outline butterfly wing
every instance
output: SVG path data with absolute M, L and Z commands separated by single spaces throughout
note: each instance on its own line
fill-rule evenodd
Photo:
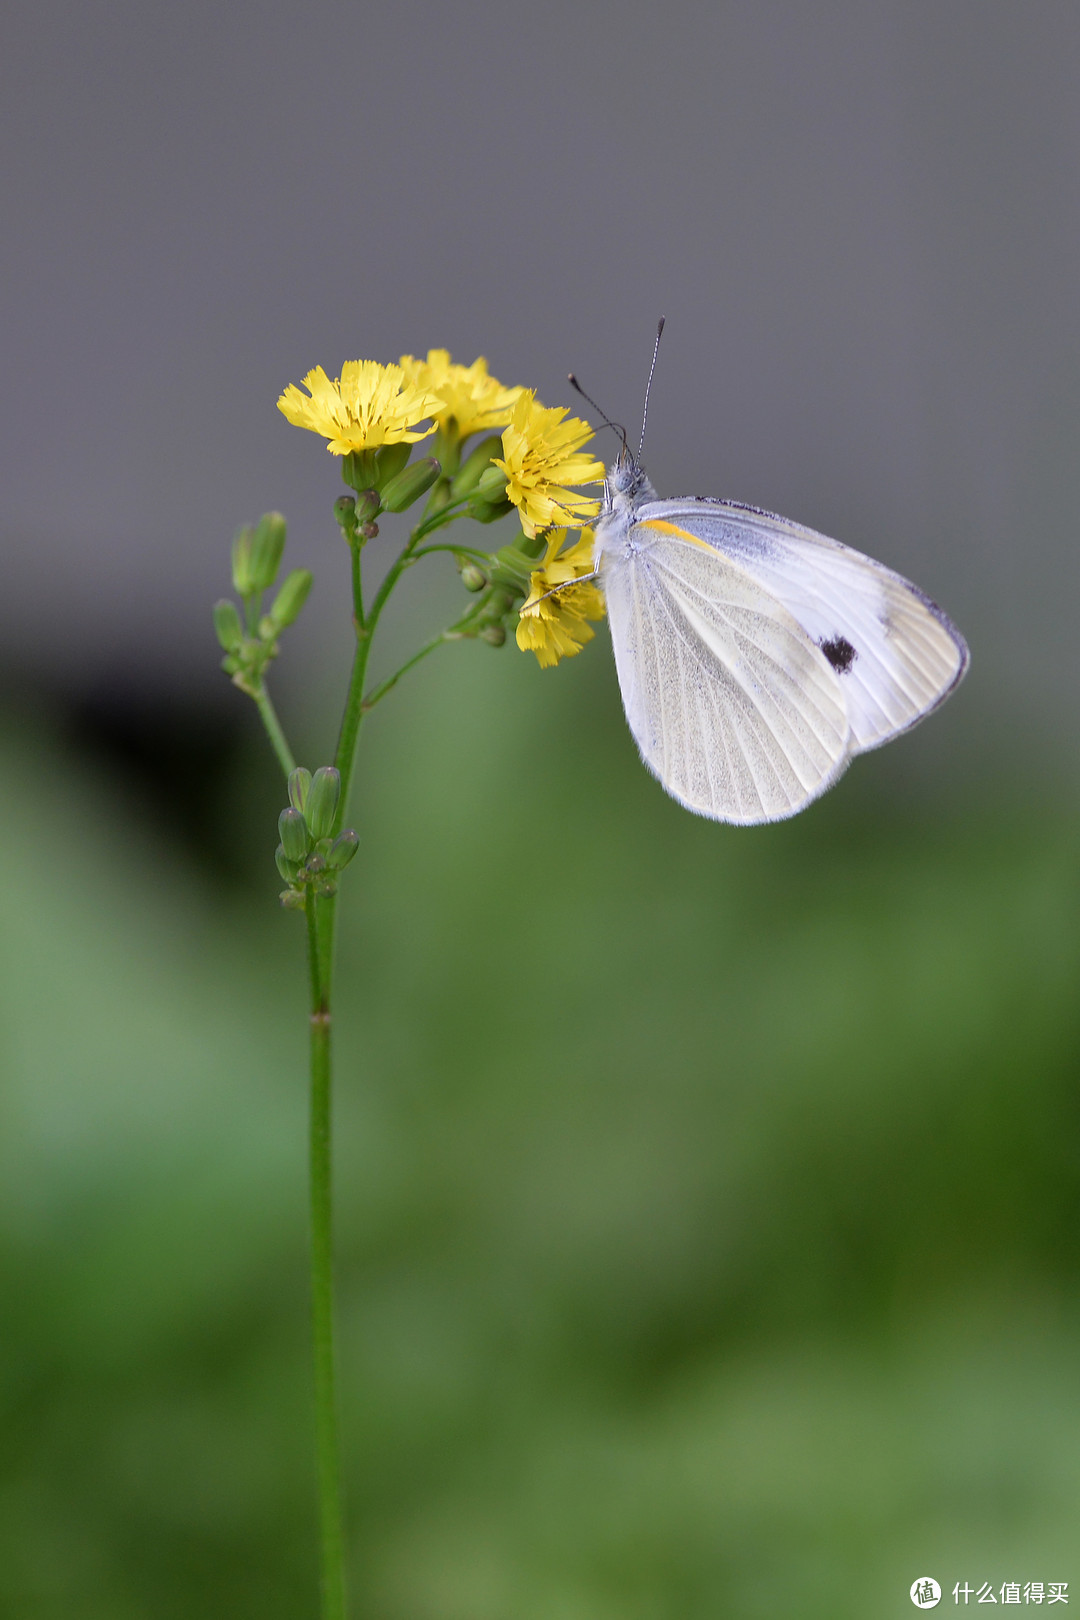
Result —
M 963 677 L 970 659 L 965 640 L 943 611 L 911 582 L 870 558 L 831 539 L 772 514 L 722 501 L 690 499 L 659 501 L 640 507 L 636 517 L 648 529 L 654 522 L 684 530 L 691 541 L 706 544 L 742 568 L 786 609 L 838 670 L 851 728 L 851 752 L 874 749 L 919 722 L 945 699 Z
M 601 571 L 621 691 L 628 722 L 644 760 L 669 793 L 693 811 L 720 820 L 746 824 L 781 819 L 799 811 L 837 779 L 849 758 L 851 731 L 839 675 L 787 608 L 740 564 L 709 544 L 695 543 L 640 522 L 631 530 L 631 546 L 610 548 L 602 557 Z

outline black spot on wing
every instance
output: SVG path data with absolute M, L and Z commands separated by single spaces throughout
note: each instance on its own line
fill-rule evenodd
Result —
M 836 634 L 830 639 L 819 644 L 823 653 L 833 668 L 841 675 L 849 672 L 857 656 L 856 650 L 842 635 Z

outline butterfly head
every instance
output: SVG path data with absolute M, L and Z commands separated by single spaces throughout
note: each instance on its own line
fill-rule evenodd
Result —
M 602 514 L 631 510 L 645 499 L 656 499 L 656 492 L 647 477 L 642 467 L 624 442 L 616 461 L 608 467 L 605 478 Z

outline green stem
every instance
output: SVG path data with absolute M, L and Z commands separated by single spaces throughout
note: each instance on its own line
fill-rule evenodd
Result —
M 414 557 L 418 558 L 436 553 L 445 552 L 450 553 L 456 556 L 463 555 L 482 562 L 490 562 L 490 554 L 481 550 L 459 544 L 443 543 L 419 548 L 413 552 Z
M 393 674 L 372 690 L 362 699 L 362 712 L 368 712 L 393 688 L 405 673 L 439 647 L 449 641 L 457 638 L 455 630 L 445 630 L 434 637 L 409 659 Z
M 311 894 L 307 910 L 311 1002 L 310 1091 L 310 1236 L 317 1463 L 320 1515 L 322 1620 L 345 1620 L 344 1540 L 340 1465 L 338 1448 L 334 1321 L 332 1218 L 330 956 L 326 951 L 318 913 L 325 908 L 331 912 L 330 948 L 332 952 L 333 900 L 318 901 Z
M 365 710 L 363 698 L 367 667 L 373 635 L 382 611 L 398 579 L 413 560 L 412 551 L 419 533 L 419 528 L 395 560 L 381 584 L 364 619 L 357 618 L 357 643 L 334 763 L 340 774 L 341 788 L 334 832 L 338 833 L 346 822 L 359 733 Z
M 363 630 L 365 623 L 362 582 L 361 547 L 359 542 L 350 545 L 352 569 L 352 589 L 354 609 L 354 623 L 358 634 Z
M 296 763 L 271 700 L 264 685 L 260 684 L 258 689 L 253 695 L 257 708 L 275 753 L 287 778 L 296 767 Z

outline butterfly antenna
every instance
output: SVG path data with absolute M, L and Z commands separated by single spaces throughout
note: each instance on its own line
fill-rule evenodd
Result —
M 657 359 L 660 340 L 665 326 L 665 318 L 661 317 L 658 323 L 651 366 L 647 383 L 643 407 L 641 437 L 639 445 L 638 459 L 640 463 L 644 442 L 646 422 L 650 393 Z
M 572 371 L 568 376 L 569 383 L 586 401 L 597 413 L 602 419 L 603 425 L 610 428 L 618 434 L 622 441 L 624 451 L 628 453 L 627 433 L 624 427 L 610 419 L 594 400 L 585 391 Z

